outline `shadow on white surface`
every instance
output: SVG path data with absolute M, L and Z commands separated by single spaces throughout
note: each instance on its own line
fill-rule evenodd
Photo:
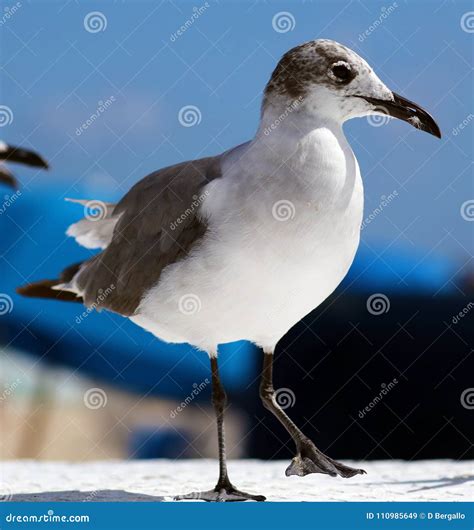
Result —
M 166 498 L 162 496 L 155 496 L 138 493 L 134 493 L 121 490 L 109 490 L 87 491 L 71 490 L 69 491 L 51 491 L 36 493 L 27 493 L 13 494 L 8 500 L 11 502 L 99 502 L 163 502 Z

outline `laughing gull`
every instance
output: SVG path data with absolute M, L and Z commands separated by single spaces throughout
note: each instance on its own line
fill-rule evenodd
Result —
M 90 307 L 115 311 L 167 342 L 191 344 L 209 354 L 212 377 L 212 401 L 217 418 L 219 479 L 214 489 L 175 497 L 211 501 L 265 500 L 263 496 L 238 491 L 229 480 L 226 464 L 223 417 L 227 396 L 219 378 L 217 345 L 246 338 L 263 349 L 263 370 L 260 391 L 263 405 L 277 417 L 296 443 L 296 453 L 285 475 L 320 473 L 348 478 L 365 472 L 330 459 L 293 423 L 277 401 L 272 382 L 272 361 L 276 343 L 291 327 L 320 304 L 334 291 L 349 270 L 358 246 L 363 212 L 363 187 L 357 161 L 341 129 L 347 119 L 381 113 L 404 120 L 417 128 L 440 137 L 440 130 L 432 117 L 423 108 L 388 89 L 363 59 L 347 47 L 330 40 L 314 40 L 291 49 L 282 57 L 265 88 L 259 129 L 252 140 L 216 156 L 185 162 L 154 172 L 136 184 L 116 205 L 105 204 L 99 220 L 83 219 L 67 230 L 84 247 L 102 249 L 97 255 L 65 270 L 58 279 L 41 281 L 19 288 L 20 295 L 79 301 Z
M 3 162 L 15 162 L 34 167 L 38 167 L 48 169 L 48 163 L 43 158 L 33 151 L 18 147 L 10 146 L 0 140 L 0 183 L 3 183 L 13 188 L 18 188 L 18 181 L 10 171 L 3 164 Z

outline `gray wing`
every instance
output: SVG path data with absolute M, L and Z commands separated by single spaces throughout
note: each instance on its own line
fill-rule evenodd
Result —
M 220 157 L 209 157 L 168 167 L 151 174 L 136 184 L 115 207 L 113 215 L 119 217 L 110 242 L 106 249 L 83 264 L 72 282 L 82 296 L 87 306 L 103 307 L 126 316 L 134 314 L 145 292 L 156 284 L 164 268 L 186 256 L 206 232 L 206 223 L 196 215 L 203 195 L 202 188 L 210 181 L 221 176 Z

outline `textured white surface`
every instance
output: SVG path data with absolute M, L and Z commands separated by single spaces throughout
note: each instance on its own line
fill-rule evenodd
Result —
M 411 462 L 394 461 L 360 462 L 347 463 L 366 470 L 368 474 L 350 479 L 334 478 L 322 475 L 310 475 L 306 477 L 285 477 L 284 472 L 288 462 L 267 462 L 247 460 L 230 461 L 229 466 L 231 480 L 241 490 L 266 496 L 269 501 L 473 501 L 474 461 L 457 462 L 442 460 Z M 116 461 L 81 463 L 14 461 L 0 463 L 0 494 L 2 499 L 29 501 L 152 501 L 169 500 L 173 495 L 212 488 L 216 482 L 217 462 L 206 460 L 188 460 L 176 462 L 168 460 L 126 462 Z

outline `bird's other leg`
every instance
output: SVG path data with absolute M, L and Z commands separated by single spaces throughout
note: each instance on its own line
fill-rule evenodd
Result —
M 212 354 L 211 358 L 212 386 L 212 401 L 216 415 L 218 439 L 219 473 L 219 477 L 216 485 L 214 489 L 202 492 L 195 492 L 185 495 L 176 496 L 174 500 L 200 500 L 220 502 L 227 502 L 251 500 L 258 501 L 264 501 L 265 497 L 261 495 L 253 495 L 240 491 L 233 486 L 229 479 L 226 463 L 225 438 L 224 425 L 224 412 L 227 401 L 227 397 L 219 376 L 217 356 Z
M 287 415 L 277 401 L 275 395 L 275 391 L 273 387 L 273 352 L 264 352 L 264 359 L 260 389 L 260 394 L 264 407 L 272 412 L 286 429 L 293 439 L 296 445 L 296 454 L 286 471 L 287 476 L 293 475 L 304 476 L 311 473 L 321 473 L 333 476 L 339 475 L 345 478 L 349 478 L 357 474 L 365 474 L 364 470 L 349 467 L 330 458 L 322 453 L 309 438 L 304 435 L 303 433 Z

